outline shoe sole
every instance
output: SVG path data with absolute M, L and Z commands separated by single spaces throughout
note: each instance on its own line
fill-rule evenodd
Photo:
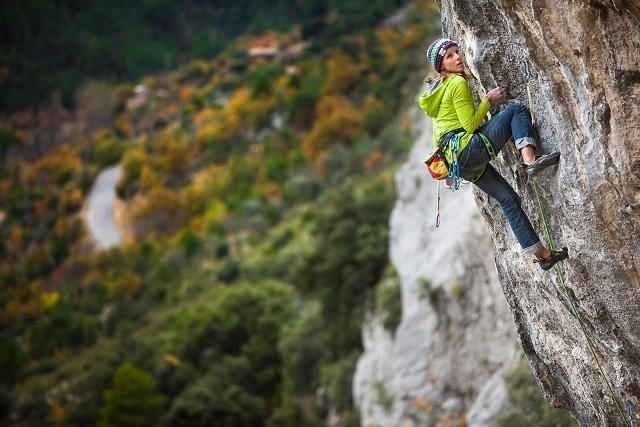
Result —
M 536 175 L 545 168 L 558 164 L 560 156 L 559 152 L 555 155 L 551 155 L 538 164 L 539 165 L 533 166 L 533 165 L 526 168 L 526 173 L 531 177 Z M 534 164 L 535 165 L 535 161 Z

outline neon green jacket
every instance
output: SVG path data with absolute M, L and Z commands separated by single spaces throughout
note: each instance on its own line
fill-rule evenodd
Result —
M 477 128 L 483 123 L 486 115 L 490 108 L 490 102 L 485 98 L 476 108 L 469 85 L 465 78 L 460 75 L 455 74 L 449 76 L 443 81 L 438 80 L 419 96 L 419 104 L 422 110 L 429 116 L 433 118 L 433 143 L 436 148 L 442 135 L 454 129 L 464 128 L 466 132 L 461 138 L 457 155 L 466 147 Z M 447 150 L 446 155 L 451 162 L 451 155 Z

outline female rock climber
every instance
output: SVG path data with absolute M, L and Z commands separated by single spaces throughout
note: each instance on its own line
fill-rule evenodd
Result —
M 483 191 L 498 201 L 506 218 L 525 254 L 536 256 L 534 260 L 544 271 L 568 257 L 568 250 L 552 251 L 546 248 L 538 237 L 521 206 L 520 197 L 489 162 L 502 149 L 509 139 L 513 138 L 523 160 L 526 173 L 532 177 L 548 166 L 558 163 L 560 152 L 536 156 L 536 146 L 530 114 L 526 107 L 519 103 L 510 104 L 486 123 L 482 124 L 491 106 L 503 104 L 506 100 L 506 91 L 499 87 L 489 90 L 479 104 L 475 106 L 465 70 L 464 59 L 457 43 L 449 39 L 437 39 L 427 49 L 427 58 L 439 76 L 420 97 L 419 103 L 424 112 L 433 118 L 434 145 L 445 143 L 452 138 L 456 139 L 453 153 L 449 144 L 444 153 L 450 161 L 456 154 L 461 177 L 472 182 Z

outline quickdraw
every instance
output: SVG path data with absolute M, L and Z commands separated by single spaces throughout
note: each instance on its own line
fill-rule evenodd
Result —
M 452 157 L 452 162 L 449 169 L 449 173 L 448 177 L 452 180 L 452 190 L 459 190 L 461 181 L 460 171 L 460 167 L 458 161 L 457 153 L 459 149 L 460 143 L 461 138 L 459 134 L 455 133 L 451 138 L 449 142 L 449 146 Z

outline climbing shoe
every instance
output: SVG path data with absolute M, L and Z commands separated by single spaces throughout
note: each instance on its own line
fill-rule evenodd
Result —
M 549 257 L 542 259 L 537 259 L 533 261 L 538 263 L 541 268 L 546 271 L 550 269 L 557 263 L 568 258 L 568 250 L 566 246 L 562 250 L 558 251 L 551 251 L 551 255 Z
M 560 152 L 555 152 L 553 153 L 537 156 L 534 162 L 530 165 L 523 165 L 527 174 L 531 177 L 535 176 L 542 170 L 547 167 L 558 163 L 560 155 Z

